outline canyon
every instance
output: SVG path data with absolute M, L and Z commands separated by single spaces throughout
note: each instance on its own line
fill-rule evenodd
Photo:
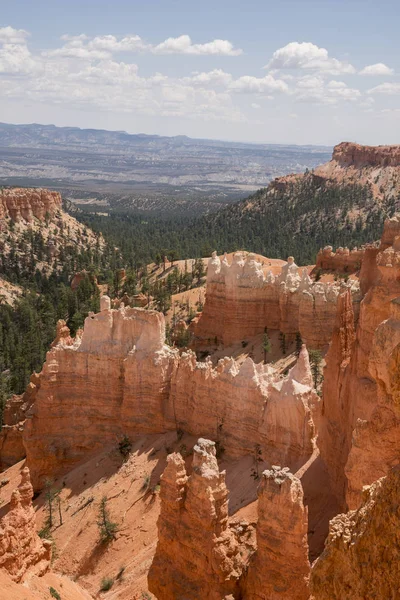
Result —
M 400 445 L 400 213 L 385 220 L 381 239 L 351 250 L 326 246 L 317 254 L 315 265 L 298 267 L 293 256 L 282 262 L 242 251 L 220 256 L 215 252 L 208 261 L 204 305 L 189 325 L 190 343 L 183 349 L 166 343 L 166 319 L 162 312 L 126 305 L 123 299 L 101 295 L 99 312 L 89 312 L 83 327 L 74 333 L 61 319 L 41 372 L 33 373 L 25 393 L 7 400 L 0 437 L 0 590 L 18 600 L 58 597 L 74 600 L 102 597 L 117 600 L 199 600 L 352 600 L 397 598 L 399 594 L 398 551 L 399 541 Z M 334 150 L 335 169 L 398 168 L 398 155 L 394 149 L 357 149 L 344 144 Z M 6 221 L 15 220 L 15 226 L 42 223 L 45 205 L 21 203 L 19 211 L 8 201 Z M 114 531 L 105 542 L 100 536 L 99 521 L 102 509 Z M 44 194 L 54 205 L 51 219 L 57 219 L 57 196 Z M 49 512 L 54 508 L 54 524 L 47 531 Z M 50 510 L 51 489 L 58 499 Z

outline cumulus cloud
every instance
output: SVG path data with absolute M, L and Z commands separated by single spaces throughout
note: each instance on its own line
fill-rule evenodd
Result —
M 347 62 L 338 60 L 338 59 L 329 57 L 327 50 L 316 45 L 310 42 L 290 42 L 285 46 L 275 51 L 266 68 L 273 69 L 306 69 L 334 75 L 339 74 L 350 74 L 355 73 L 354 67 Z
M 25 44 L 27 39 L 29 35 L 28 32 L 22 29 L 15 29 L 10 26 L 0 28 L 0 43 L 11 44 Z
M 128 35 L 118 38 L 113 35 L 106 35 L 89 38 L 85 33 L 77 36 L 65 35 L 61 38 L 65 43 L 62 47 L 47 53 L 47 55 L 86 59 L 99 59 L 110 58 L 113 53 L 126 52 L 149 52 L 155 54 L 215 55 L 236 56 L 242 54 L 242 49 L 236 49 L 230 41 L 218 39 L 200 44 L 193 43 L 189 35 L 182 35 L 176 38 L 171 37 L 156 45 L 146 43 L 139 35 Z
M 383 63 L 377 63 L 375 64 L 369 65 L 363 68 L 359 73 L 361 75 L 378 76 L 382 76 L 394 74 L 394 70 Z
M 288 85 L 283 81 L 275 78 L 269 74 L 262 78 L 258 78 L 253 76 L 242 76 L 231 82 L 229 88 L 235 92 L 252 93 L 283 92 L 288 92 L 289 90 Z
M 361 93 L 358 89 L 350 88 L 343 81 L 332 80 L 325 84 L 324 78 L 320 75 L 316 76 L 308 75 L 298 79 L 296 88 L 292 93 L 298 101 L 305 102 L 311 102 L 319 104 L 337 104 L 340 100 L 347 101 L 353 101 L 357 100 L 361 97 Z
M 367 93 L 370 94 L 397 95 L 400 94 L 400 83 L 391 83 L 387 82 L 374 87 L 370 89 Z
M 202 44 L 193 44 L 189 35 L 182 35 L 176 38 L 170 37 L 163 42 L 155 46 L 151 47 L 151 51 L 156 54 L 181 54 L 204 55 L 213 55 L 236 56 L 242 54 L 242 49 L 235 49 L 232 43 L 227 40 L 218 39 Z

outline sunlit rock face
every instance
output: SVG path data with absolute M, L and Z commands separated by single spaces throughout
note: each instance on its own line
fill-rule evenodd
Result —
M 0 219 L 11 218 L 12 221 L 22 221 L 30 222 L 35 218 L 43 222 L 47 217 L 51 218 L 62 206 L 62 202 L 61 195 L 57 192 L 50 191 L 45 189 L 23 188 L 0 189 Z
M 303 347 L 297 365 L 283 378 L 271 365 L 255 364 L 249 357 L 242 365 L 229 358 L 221 359 L 215 368 L 210 361 L 199 363 L 192 351 L 182 353 L 165 345 L 165 327 L 163 314 L 138 308 L 109 309 L 108 298 L 103 298 L 100 313 L 87 316 L 83 332 L 72 340 L 64 323 L 59 323 L 56 342 L 48 353 L 40 378 L 40 388 L 28 413 L 23 435 L 27 458 L 35 487 L 40 487 L 45 477 L 64 471 L 83 457 L 116 440 L 120 434 L 135 435 L 181 429 L 191 434 L 215 439 L 229 455 L 239 457 L 253 452 L 258 443 L 270 461 L 277 461 L 290 466 L 302 464 L 313 453 L 315 433 L 313 413 L 320 401 L 313 388 L 307 349 Z
M 184 462 L 180 454 L 168 455 L 167 466 L 161 479 L 161 508 L 158 524 L 158 543 L 154 559 L 149 574 L 149 588 L 159 600 L 168 600 L 172 598 L 181 598 L 194 599 L 203 597 L 213 600 L 230 597 L 238 597 L 240 579 L 248 563 L 249 549 L 244 546 L 244 537 L 249 545 L 251 532 L 238 531 L 228 526 L 228 492 L 225 482 L 225 472 L 220 472 L 218 467 L 214 442 L 200 438 L 194 447 L 192 473 L 187 477 Z
M 346 514 L 340 514 L 331 521 L 325 550 L 313 566 L 311 579 L 312 599 L 317 600 L 362 600 L 369 598 L 384 600 L 397 598 L 399 593 L 400 567 L 400 517 L 398 507 L 400 492 L 400 470 L 396 468 L 385 477 L 378 480 L 364 491 L 360 507 Z
M 42 575 L 50 568 L 51 542 L 40 539 L 36 532 L 36 521 L 35 512 L 32 504 L 33 492 L 28 468 L 24 468 L 21 473 L 21 482 L 17 489 L 13 492 L 7 514 L 0 521 L 0 568 L 5 569 L 15 582 L 20 582 L 26 574 Z
M 400 415 L 398 405 L 399 334 L 400 312 L 399 307 L 400 287 L 400 238 L 397 234 L 400 220 L 396 217 L 386 221 L 380 249 L 373 255 L 372 278 L 364 271 L 368 282 L 366 294 L 361 302 L 359 319 L 355 333 L 349 298 L 345 296 L 339 305 L 338 319 L 334 332 L 332 344 L 327 356 L 319 440 L 322 455 L 329 469 L 334 488 L 343 508 L 356 508 L 361 502 L 362 488 L 388 473 L 389 469 L 399 462 L 399 432 Z
M 307 534 L 308 526 L 307 512 L 303 503 L 303 491 L 301 483 L 288 469 L 275 466 L 263 472 L 258 490 L 258 519 L 256 530 L 257 550 L 249 564 L 245 600 L 309 600 L 309 582 L 310 566 L 308 556 Z
M 264 332 L 265 328 L 279 331 L 294 336 L 298 331 L 309 348 L 324 348 L 329 344 L 331 337 L 336 315 L 337 298 L 343 286 L 347 286 L 351 291 L 354 302 L 358 303 L 360 299 L 358 282 L 352 281 L 345 284 L 313 282 L 305 269 L 298 269 L 293 257 L 289 257 L 287 263 L 283 266 L 279 275 L 274 275 L 271 271 L 264 276 L 262 266 L 251 253 L 246 256 L 239 252 L 234 255 L 231 266 L 226 259 L 221 260 L 215 252 L 209 262 L 207 276 L 206 300 L 203 311 L 194 329 L 196 339 L 206 341 L 216 339 L 226 345 L 243 340 Z

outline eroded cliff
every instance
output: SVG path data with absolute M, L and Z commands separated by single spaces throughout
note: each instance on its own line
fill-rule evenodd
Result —
M 279 331 L 293 338 L 298 332 L 309 348 L 319 349 L 327 346 L 330 341 L 335 320 L 337 299 L 342 287 L 346 286 L 351 290 L 353 301 L 357 305 L 361 298 L 358 283 L 353 281 L 338 283 L 325 283 L 312 281 L 305 268 L 300 274 L 293 257 L 289 257 L 287 264 L 283 266 L 280 274 L 275 276 L 271 271 L 265 276 L 261 265 L 251 253 L 246 256 L 239 252 L 234 255 L 232 265 L 225 258 L 221 261 L 215 252 L 209 263 L 207 277 L 206 300 L 203 311 L 194 329 L 194 334 L 197 339 L 205 341 L 217 339 L 225 345 L 240 341 L 264 332 L 265 328 Z
M 118 310 L 109 309 L 110 301 L 104 296 L 101 312 L 86 319 L 83 333 L 72 341 L 65 326 L 61 327 L 58 341 L 48 353 L 40 378 L 40 388 L 28 413 L 23 435 L 27 458 L 35 486 L 40 486 L 44 478 L 66 470 L 82 458 L 119 436 L 182 430 L 193 435 L 210 437 L 219 443 L 229 455 L 238 457 L 254 453 L 257 444 L 269 459 L 297 468 L 313 453 L 315 432 L 312 414 L 320 401 L 313 387 L 307 349 L 303 348 L 296 366 L 284 378 L 270 365 L 256 364 L 249 358 L 241 364 L 232 359 L 221 359 L 215 368 L 210 361 L 197 362 L 193 352 L 180 352 L 165 345 L 165 327 L 163 314 L 142 309 L 122 307 Z

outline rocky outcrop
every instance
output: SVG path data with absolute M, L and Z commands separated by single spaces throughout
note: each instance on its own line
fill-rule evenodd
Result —
M 11 498 L 9 511 L 0 521 L 0 567 L 6 570 L 14 581 L 20 582 L 26 573 L 40 575 L 44 574 L 50 566 L 51 550 L 51 542 L 41 540 L 36 532 L 36 523 L 35 512 L 32 504 L 33 490 L 30 480 L 29 469 L 25 467 L 21 472 L 21 483 L 13 493 Z
M 22 460 L 26 455 L 23 443 L 23 430 L 26 417 L 26 413 L 32 405 L 40 386 L 40 375 L 33 372 L 25 392 L 21 395 L 14 395 L 6 401 L 3 411 L 2 420 L 2 427 L 0 431 L 0 469 L 2 470 Z
M 281 274 L 276 276 L 269 272 L 265 277 L 260 264 L 251 253 L 246 256 L 239 252 L 234 255 L 232 265 L 225 258 L 221 261 L 215 252 L 209 262 L 207 278 L 206 300 L 203 311 L 194 329 L 194 334 L 198 339 L 206 341 L 216 339 L 226 345 L 243 340 L 264 332 L 265 327 L 293 336 L 298 332 L 309 348 L 321 349 L 329 344 L 335 320 L 337 299 L 343 284 L 350 288 L 355 303 L 359 303 L 360 297 L 358 283 L 352 281 L 345 284 L 312 282 L 305 268 L 300 274 L 293 257 L 289 257 L 287 264 L 282 267 Z
M 355 341 L 351 342 L 354 336 L 348 298 L 342 312 L 342 326 L 337 327 L 327 361 L 323 394 L 323 405 L 319 439 L 321 453 L 330 471 L 333 484 L 342 507 L 356 508 L 361 500 L 362 488 L 388 472 L 389 468 L 398 463 L 399 425 L 399 414 L 397 404 L 397 356 L 400 339 L 398 332 L 400 312 L 397 299 L 400 295 L 400 237 L 395 237 L 391 246 L 386 246 L 400 222 L 398 218 L 386 222 L 381 251 L 375 254 L 374 276 L 369 282 L 367 293 L 361 303 Z M 348 350 L 342 353 L 343 342 Z
M 313 453 L 315 432 L 312 413 L 320 401 L 313 388 L 307 349 L 303 348 L 296 366 L 283 378 L 270 365 L 256 364 L 249 358 L 241 365 L 232 359 L 221 359 L 215 368 L 211 362 L 198 363 L 192 351 L 182 353 L 165 345 L 165 325 L 163 314 L 143 309 L 124 307 L 118 310 L 110 310 L 110 298 L 101 297 L 101 312 L 86 319 L 83 334 L 72 341 L 64 323 L 59 322 L 57 342 L 48 353 L 40 379 L 41 383 L 24 428 L 24 444 L 35 487 L 39 487 L 45 478 L 65 470 L 85 456 L 114 441 L 120 434 L 135 435 L 181 429 L 195 436 L 207 436 L 218 442 L 231 457 L 254 453 L 255 444 L 259 444 L 268 458 L 296 469 Z
M 325 550 L 313 566 L 311 580 L 312 594 L 313 600 L 362 600 L 367 599 L 384 600 L 399 598 L 400 564 L 400 517 L 399 508 L 400 486 L 400 471 L 397 467 L 386 477 L 379 480 L 364 491 L 363 500 L 361 507 L 346 514 L 340 514 L 331 521 L 330 528 Z
M 400 167 L 400 145 L 384 146 L 367 146 L 349 142 L 342 142 L 334 147 L 332 160 L 337 162 L 342 167 L 347 167 L 352 166 L 357 168 L 370 167 Z
M 303 503 L 303 491 L 301 483 L 288 469 L 275 466 L 263 473 L 258 490 L 258 520 L 256 530 L 257 550 L 249 564 L 245 600 L 308 600 L 309 596 L 308 584 L 310 569 L 308 555 L 307 532 L 308 528 L 307 511 Z
M 225 472 L 220 472 L 218 467 L 214 442 L 200 438 L 193 452 L 192 474 L 187 477 L 183 458 L 178 454 L 169 455 L 167 465 L 161 480 L 161 510 L 158 523 L 159 537 L 155 556 L 148 577 L 149 588 L 159 600 L 207 598 L 211 600 L 220 600 L 224 598 L 238 598 L 240 579 L 248 562 L 252 534 L 252 530 L 244 527 L 230 528 L 228 521 L 228 493 L 225 482 Z M 245 542 L 248 548 L 245 552 Z
M 27 222 L 32 222 L 35 217 L 40 221 L 44 221 L 47 215 L 50 219 L 62 208 L 62 202 L 61 195 L 57 192 L 50 191 L 45 189 L 25 188 L 4 188 L 0 190 L 0 219 L 10 218 L 13 222 L 23 220 Z
M 158 544 L 148 578 L 149 588 L 159 600 L 208 598 L 212 600 L 232 599 L 257 600 L 309 600 L 308 582 L 310 570 L 307 539 L 307 512 L 303 504 L 303 491 L 300 481 L 290 473 L 288 468 L 273 467 L 263 473 L 258 491 L 258 519 L 256 530 L 244 520 L 237 522 L 228 518 L 228 493 L 225 483 L 225 472 L 219 473 L 214 443 L 201 438 L 194 448 L 192 474 L 187 475 L 184 461 L 179 454 L 169 455 L 166 468 L 161 479 L 161 508 L 158 524 Z
M 400 146 L 364 146 L 352 143 L 345 142 L 334 147 L 332 160 L 324 165 L 319 166 L 314 170 L 314 174 L 328 182 L 363 185 L 369 186 L 374 197 L 379 200 L 397 197 L 400 190 Z
M 318 252 L 316 259 L 316 264 L 314 272 L 318 272 L 320 270 L 343 274 L 351 274 L 360 271 L 365 251 L 364 247 L 360 249 L 356 248 L 352 250 L 340 247 L 334 253 L 332 246 L 327 246 Z

